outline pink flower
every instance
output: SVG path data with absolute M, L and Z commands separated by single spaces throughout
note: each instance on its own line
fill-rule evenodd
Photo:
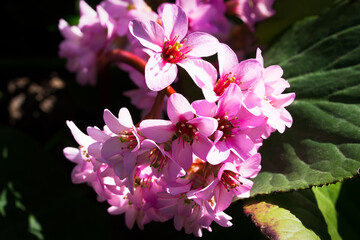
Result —
M 77 81 L 82 85 L 89 84 L 94 86 L 96 82 L 97 62 L 97 53 L 106 46 L 107 42 L 106 28 L 103 27 L 101 23 L 97 12 L 92 9 L 85 1 L 81 0 L 80 3 L 80 8 L 81 16 L 78 26 L 69 26 L 66 20 L 60 19 L 58 27 L 59 27 L 61 33 L 65 39 L 59 46 L 59 55 L 63 58 L 67 58 L 67 68 L 71 71 L 77 73 Z
M 289 93 L 283 94 L 283 92 L 286 88 L 290 87 L 289 82 L 282 78 L 283 72 L 282 68 L 277 65 L 273 65 L 263 69 L 263 81 L 259 82 L 254 91 L 258 96 L 261 100 L 261 108 L 264 114 L 267 118 L 267 129 L 263 136 L 265 139 L 269 136 L 271 132 L 277 130 L 281 133 L 285 132 L 285 127 L 291 127 L 292 123 L 292 118 L 290 114 L 285 108 L 293 102 L 295 98 L 295 93 Z M 260 48 L 257 51 L 257 59 L 263 67 L 263 60 Z
M 242 91 L 247 92 L 259 81 L 262 76 L 262 66 L 260 62 L 255 59 L 251 59 L 243 61 L 239 63 L 236 55 L 228 45 L 224 44 L 219 44 L 218 51 L 218 56 L 219 70 L 220 78 L 216 81 L 212 81 L 212 90 L 204 89 L 203 90 L 204 95 L 207 101 L 213 102 L 217 101 L 231 84 L 235 84 L 239 86 Z M 243 103 L 250 109 L 254 107 L 254 98 L 249 103 L 245 97 L 245 96 L 242 97 L 245 98 L 240 100 L 245 102 Z
M 145 78 L 147 86 L 154 91 L 159 91 L 170 85 L 175 79 L 177 75 L 177 64 L 187 71 L 199 88 L 211 88 L 212 79 L 216 76 L 216 70 L 211 64 L 199 58 L 214 55 L 217 51 L 218 40 L 209 34 L 197 32 L 187 35 L 188 27 L 188 20 L 184 11 L 178 5 L 167 4 L 163 10 L 161 22 L 162 26 L 155 21 L 137 20 L 131 21 L 129 25 L 130 32 L 139 40 L 142 45 L 152 50 L 154 53 L 148 61 L 145 70 Z
M 261 155 L 258 153 L 243 161 L 242 161 L 233 155 L 222 165 L 218 171 L 217 176 L 206 187 L 194 192 L 194 198 L 198 198 L 204 200 L 210 200 L 214 195 L 216 204 L 215 209 L 217 211 L 222 211 L 229 207 L 234 197 L 241 198 L 246 198 L 250 196 L 250 191 L 252 187 L 253 182 L 247 178 L 253 178 L 257 175 L 261 168 L 260 164 L 261 160 Z
M 170 120 L 145 120 L 140 123 L 140 129 L 142 134 L 146 137 L 153 140 L 158 143 L 162 143 L 171 141 L 172 155 L 176 162 L 184 169 L 188 169 L 192 163 L 193 153 L 201 158 L 206 158 L 207 153 L 211 147 L 211 143 L 208 137 L 213 134 L 217 127 L 217 122 L 215 119 L 207 117 L 196 117 L 190 103 L 180 94 L 175 93 L 169 97 L 167 109 L 168 116 Z
M 105 23 L 108 27 L 110 36 L 115 34 L 118 36 L 125 36 L 128 32 L 129 28 L 128 27 L 129 21 L 137 18 L 155 20 L 157 19 L 157 14 L 147 5 L 145 1 L 141 0 L 106 0 L 101 2 L 99 6 L 100 6 L 108 13 L 109 17 Z
M 230 31 L 230 24 L 225 16 L 226 8 L 223 0 L 212 0 L 208 1 L 196 0 L 176 0 L 176 5 L 180 6 L 184 10 L 188 17 L 189 33 L 194 32 L 204 32 L 215 35 L 226 34 Z M 158 11 L 160 16 L 162 13 L 162 9 L 167 3 L 160 5 Z
M 232 152 L 242 159 L 246 159 L 256 153 L 255 145 L 252 140 L 247 134 L 247 130 L 259 126 L 264 123 L 264 118 L 261 116 L 256 116 L 252 114 L 244 108 L 242 106 L 242 90 L 235 84 L 230 84 L 230 85 L 220 99 L 218 104 L 205 101 L 207 100 L 199 100 L 192 103 L 192 106 L 195 110 L 197 114 L 201 116 L 212 117 L 218 121 L 218 127 L 213 137 L 213 145 L 205 159 L 210 163 L 214 165 L 218 164 L 227 159 Z
M 254 26 L 256 22 L 262 21 L 270 17 L 275 14 L 275 12 L 272 8 L 272 6 L 275 0 L 250 0 L 252 1 L 246 0 L 231 0 L 228 4 L 232 7 L 232 11 L 242 20 L 250 27 L 250 29 L 254 31 Z

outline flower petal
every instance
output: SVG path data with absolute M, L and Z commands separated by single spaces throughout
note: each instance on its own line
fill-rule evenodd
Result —
M 143 120 L 140 124 L 140 130 L 143 135 L 148 138 L 153 140 L 158 143 L 162 143 L 170 140 L 175 131 L 175 127 L 172 122 L 167 120 L 154 119 L 152 120 Z
M 142 45 L 156 52 L 160 52 L 162 51 L 162 47 L 165 39 L 164 30 L 159 24 L 153 21 L 148 20 L 144 20 L 140 21 L 138 20 L 134 20 L 129 22 L 129 29 L 132 35 L 137 38 Z
M 238 63 L 238 59 L 235 53 L 234 52 L 228 45 L 224 44 L 220 43 L 222 44 L 219 44 L 218 54 L 219 70 L 220 76 L 222 76 L 225 74 L 227 74 L 233 71 L 233 69 Z
M 167 107 L 167 112 L 168 116 L 172 123 L 176 124 L 177 123 L 182 121 L 186 121 L 191 119 L 194 118 L 194 111 L 187 99 L 182 95 L 178 93 L 174 93 L 169 97 Z
M 120 124 L 119 119 L 114 116 L 108 109 L 105 109 L 104 112 L 103 117 L 104 121 L 107 126 L 113 133 L 118 134 L 122 131 L 130 129 Z
M 215 85 L 216 80 L 217 76 L 217 71 L 214 66 L 210 63 L 205 61 L 200 58 L 186 58 L 177 63 L 177 64 L 186 70 L 197 86 L 202 89 L 202 88 L 206 88 L 207 89 L 212 90 Z
M 177 68 L 176 64 L 173 64 L 165 62 L 162 58 L 160 54 L 156 53 L 150 57 L 146 65 L 145 70 L 145 80 L 147 85 L 150 90 L 155 91 L 159 91 L 165 88 L 174 82 L 175 79 L 177 75 Z
M 112 137 L 104 143 L 102 148 L 101 150 L 101 154 L 104 159 L 106 159 L 118 154 L 122 153 L 128 149 L 123 148 L 126 147 L 126 143 L 121 142 L 119 138 L 117 137 Z
M 88 127 L 87 130 L 88 135 L 95 140 L 99 142 L 104 142 L 110 138 L 110 136 L 106 134 L 98 128 L 96 127 Z
M 129 129 L 133 127 L 134 126 L 133 123 L 131 115 L 128 109 L 124 107 L 120 109 L 118 115 L 119 122 L 125 127 Z
M 188 19 L 186 14 L 182 8 L 174 4 L 165 4 L 162 14 L 162 21 L 166 37 L 170 38 L 168 40 L 173 39 L 176 35 L 179 36 L 179 40 L 181 40 L 186 36 L 188 29 Z
M 91 143 L 95 142 L 92 138 L 82 132 L 74 123 L 75 122 L 70 121 L 66 121 L 66 123 L 69 128 L 70 129 L 73 136 L 76 141 L 79 145 L 82 145 L 86 147 L 90 145 Z
M 217 108 L 217 107 L 216 103 L 212 102 L 209 102 L 205 100 L 199 100 L 192 102 L 191 105 L 195 111 L 197 115 L 205 117 L 211 117 L 215 116 Z
M 207 57 L 216 54 L 218 51 L 219 42 L 216 38 L 211 35 L 207 33 L 197 32 L 195 32 L 188 35 L 184 44 L 184 47 L 188 47 L 192 49 L 187 55 L 189 57 Z
M 206 137 L 207 137 L 213 134 L 217 128 L 218 127 L 218 123 L 216 119 L 209 117 L 197 117 L 188 121 L 187 123 L 193 125 L 198 129 L 199 133 Z

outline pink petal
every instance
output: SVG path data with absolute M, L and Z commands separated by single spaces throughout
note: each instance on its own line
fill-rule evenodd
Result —
M 175 127 L 171 121 L 156 119 L 152 120 L 143 120 L 140 124 L 140 130 L 143 135 L 148 138 L 153 140 L 158 143 L 162 143 L 170 140 L 173 135 L 175 131 Z
M 125 214 L 125 223 L 128 228 L 131 229 L 133 228 L 137 215 L 137 211 L 132 207 L 129 207 Z
M 236 74 L 236 78 L 241 80 L 240 88 L 243 90 L 249 89 L 251 87 L 262 77 L 262 71 L 263 69 L 261 65 L 258 61 L 253 59 L 249 59 L 241 62 L 234 68 L 233 73 L 234 74 Z
M 86 147 L 90 145 L 91 143 L 95 142 L 94 140 L 87 135 L 82 132 L 74 123 L 75 122 L 70 121 L 66 121 L 67 126 L 68 126 L 71 131 L 72 134 L 74 138 L 78 144 Z
M 197 117 L 188 121 L 187 123 L 190 124 L 194 125 L 203 136 L 207 137 L 213 134 L 217 128 L 218 127 L 218 123 L 216 119 L 209 117 Z
M 72 41 L 77 41 L 83 34 L 80 29 L 76 26 L 72 26 L 70 27 L 68 23 L 63 19 L 60 19 L 59 22 L 58 27 L 61 32 L 61 33 L 63 36 L 65 38 Z
M 222 76 L 225 74 L 227 74 L 233 71 L 233 69 L 238 63 L 238 59 L 235 53 L 234 52 L 228 45 L 220 43 L 219 46 L 218 54 L 219 70 L 220 76 Z
M 210 89 L 202 88 L 202 91 L 204 96 L 206 100 L 210 102 L 214 102 L 218 101 L 219 97 L 214 91 L 215 83 L 214 84 L 212 89 Z
M 265 69 L 264 70 L 264 80 L 267 84 L 267 82 L 272 82 L 276 81 L 282 77 L 283 73 L 283 71 L 281 67 L 277 65 L 274 65 L 270 66 Z
M 191 106 L 187 99 L 182 95 L 178 93 L 174 93 L 169 97 L 167 107 L 167 112 L 168 116 L 172 123 L 176 124 L 176 123 L 189 120 L 193 118 L 194 118 L 194 111 Z
M 217 185 L 218 185 L 219 181 L 219 180 L 215 178 L 209 185 L 199 191 L 195 193 L 195 196 L 203 200 L 207 200 L 211 199 L 211 198 L 214 194 L 214 190 Z
M 242 92 L 238 85 L 234 84 L 230 84 L 230 86 L 226 89 L 224 93 L 219 100 L 218 105 L 218 109 L 217 116 L 222 116 L 226 115 L 230 117 L 234 116 L 240 111 L 242 103 Z
M 104 142 L 110 138 L 110 136 L 106 134 L 102 131 L 96 127 L 88 127 L 87 130 L 88 135 L 95 140 L 99 142 Z
M 185 143 L 182 141 L 177 139 L 172 142 L 172 154 L 176 162 L 184 169 L 189 169 L 192 163 L 193 158 L 192 157 L 192 150 L 191 146 L 187 143 Z
M 229 156 L 231 152 L 229 148 L 224 141 L 220 141 L 215 144 L 217 145 L 213 145 L 208 154 L 207 159 L 206 157 L 207 162 L 208 162 L 213 165 L 216 165 L 226 160 Z
M 185 43 L 184 42 L 184 47 L 188 47 L 192 49 L 187 55 L 189 57 L 207 57 L 216 54 L 218 51 L 219 42 L 216 38 L 209 34 L 200 32 L 196 32 L 189 34 Z
M 98 142 L 96 142 L 94 143 L 90 145 L 89 144 L 88 151 L 89 155 L 90 155 L 96 158 L 96 159 L 100 159 L 100 162 L 102 157 L 101 153 L 102 143 Z
M 134 126 L 133 123 L 131 115 L 127 108 L 124 107 L 120 109 L 118 115 L 119 123 L 120 121 L 121 125 L 129 129 L 133 127 Z
M 123 131 L 126 130 L 128 130 L 128 128 L 122 125 L 116 117 L 107 109 L 105 109 L 104 112 L 103 117 L 104 121 L 107 126 L 113 133 L 118 134 Z
M 188 20 L 187 16 L 181 7 L 178 6 L 174 4 L 166 4 L 163 9 L 162 16 L 162 21 L 165 33 L 165 35 L 170 39 L 168 40 L 173 39 L 176 35 L 179 36 L 179 40 L 181 40 L 186 36 L 188 29 Z
M 199 138 L 193 142 L 192 145 L 192 149 L 193 153 L 201 159 L 205 160 L 207 157 L 210 150 L 212 146 L 212 142 L 206 137 L 205 137 L 200 134 L 196 136 Z
M 217 108 L 217 107 L 216 103 L 212 102 L 209 102 L 205 100 L 199 100 L 192 102 L 191 105 L 195 111 L 197 115 L 205 117 L 211 117 L 215 116 Z
M 185 185 L 180 183 L 175 182 L 171 182 L 167 184 L 165 188 L 166 192 L 172 195 L 177 195 L 179 194 L 188 192 L 190 190 L 192 183 L 191 183 Z
M 177 75 L 177 68 L 176 64 L 168 63 L 163 60 L 160 53 L 156 53 L 150 57 L 146 65 L 145 70 L 145 80 L 147 85 L 150 90 L 155 91 L 159 91 L 165 88 L 174 82 L 175 79 Z
M 286 94 L 282 94 L 278 96 L 276 96 L 276 99 L 272 100 L 271 103 L 273 106 L 277 108 L 289 106 L 294 100 L 295 98 L 295 93 L 288 93 Z
M 263 68 L 263 61 L 264 63 L 263 58 L 261 52 L 262 52 L 260 48 L 257 48 L 256 55 L 256 61 L 257 59 Z
M 233 194 L 230 192 L 228 192 L 226 188 L 221 184 L 215 190 L 215 198 L 217 205 L 216 203 L 215 211 L 218 212 L 222 211 L 229 207 L 229 206 L 231 203 L 233 198 Z
M 69 147 L 67 147 L 63 149 L 63 153 L 68 160 L 70 160 L 70 161 L 78 164 L 80 162 L 77 160 L 82 159 L 80 155 L 80 150 L 77 148 Z
M 260 164 L 261 162 L 261 155 L 258 153 L 253 156 L 247 159 L 242 163 L 241 164 L 239 172 L 242 177 L 247 178 L 252 178 L 256 176 L 260 170 L 261 168 Z
M 80 13 L 83 17 L 83 15 L 95 18 L 97 17 L 97 15 L 96 11 L 91 8 L 85 1 L 81 0 L 79 3 Z
M 178 63 L 177 64 L 186 70 L 195 83 L 199 88 L 205 88 L 211 90 L 213 90 L 217 77 L 217 71 L 212 64 L 203 60 L 199 58 L 187 58 L 182 60 Z
M 254 155 L 256 152 L 255 146 L 253 142 L 247 135 L 243 134 L 239 134 L 234 137 L 227 139 L 227 145 L 231 148 L 232 152 L 242 159 L 246 159 L 250 156 Z
M 292 125 L 293 120 L 291 115 L 285 108 L 282 108 L 278 109 L 278 110 L 280 114 L 280 117 L 282 121 L 285 125 L 285 127 L 286 125 L 289 129 Z
M 164 29 L 157 23 L 153 21 L 145 20 L 140 21 L 138 20 L 134 20 L 129 22 L 129 29 L 132 35 L 137 38 L 142 45 L 156 52 L 161 52 L 165 40 Z
M 126 147 L 126 143 L 122 143 L 118 137 L 112 137 L 104 143 L 102 149 L 101 148 L 101 153 L 102 157 L 106 159 L 118 154 L 122 153 L 127 150 L 123 147 Z
M 124 160 L 124 168 L 128 175 L 129 175 L 134 171 L 137 155 L 137 153 L 135 152 L 131 152 L 127 154 L 125 154 L 124 158 L 123 162 Z

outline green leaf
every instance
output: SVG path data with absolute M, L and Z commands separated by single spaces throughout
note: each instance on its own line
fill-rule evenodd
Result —
M 7 189 L 3 189 L 1 194 L 0 195 L 0 213 L 4 218 L 6 215 L 5 208 L 7 204 Z
M 317 15 L 323 12 L 327 8 L 340 0 L 319 0 L 315 1 L 311 0 L 304 0 L 300 1 L 296 0 L 278 0 L 273 3 L 273 8 L 276 12 L 275 15 L 268 19 L 259 23 L 256 27 L 256 31 L 255 34 L 261 44 L 266 43 L 270 41 L 277 35 L 288 27 L 295 22 L 302 19 L 307 16 L 312 16 Z
M 296 99 L 292 105 L 287 108 L 294 120 L 292 128 L 286 130 L 284 134 L 274 133 L 264 144 L 260 149 L 262 156 L 262 170 L 254 180 L 252 195 L 301 189 L 327 184 L 351 178 L 356 175 L 357 170 L 360 166 L 360 123 L 358 119 L 360 115 L 360 49 L 359 45 L 360 33 L 360 3 L 355 3 L 338 7 L 319 17 L 306 19 L 296 24 L 279 39 L 264 56 L 265 64 L 279 64 L 284 70 L 284 78 L 290 82 L 291 88 L 287 91 L 296 93 Z
M 321 239 L 314 232 L 306 228 L 298 218 L 287 210 L 278 206 L 264 201 L 261 201 L 248 204 L 244 206 L 244 211 L 246 215 L 250 216 L 255 225 L 260 228 L 263 233 L 270 239 L 279 239 L 283 240 L 288 239 Z
M 319 208 L 323 215 L 328 226 L 328 231 L 332 239 L 342 239 L 338 232 L 338 228 L 337 213 L 335 205 L 339 195 L 342 184 L 340 181 L 339 183 L 321 187 L 313 187 L 312 190 L 316 198 L 317 203 Z
M 40 240 L 43 240 L 44 238 L 44 237 L 42 233 L 42 228 L 38 221 L 36 220 L 35 216 L 31 214 L 30 216 L 29 214 L 29 232 L 34 235 Z
M 336 202 L 336 210 L 338 222 L 338 231 L 343 239 L 360 239 L 360 223 L 359 219 L 360 213 L 360 206 L 359 202 L 360 196 L 360 178 L 358 177 L 344 182 L 341 187 L 340 193 Z

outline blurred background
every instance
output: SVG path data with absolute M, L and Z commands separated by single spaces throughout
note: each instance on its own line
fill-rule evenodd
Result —
M 122 92 L 136 87 L 127 78 L 127 74 L 113 69 L 110 75 L 111 91 L 107 94 L 110 101 L 104 102 L 100 87 L 81 86 L 76 83 L 74 75 L 65 69 L 65 60 L 58 58 L 58 45 L 63 40 L 57 28 L 59 18 L 64 18 L 71 24 L 78 24 L 78 1 L 22 1 L 5 1 L 2 6 L 1 20 L 2 24 L 0 66 L 0 208 L 0 239 L 137 239 L 154 236 L 158 239 L 190 239 L 195 237 L 175 230 L 172 221 L 165 223 L 151 223 L 145 226 L 145 230 L 141 231 L 135 226 L 133 230 L 126 229 L 123 215 L 113 217 L 107 213 L 108 204 L 98 202 L 94 191 L 86 185 L 75 185 L 71 183 L 70 174 L 74 165 L 63 157 L 62 149 L 67 146 L 77 146 L 65 123 L 66 119 L 74 121 L 81 130 L 85 131 L 87 126 L 103 126 L 102 114 L 105 107 L 116 113 L 122 107 L 128 107 L 136 122 L 140 119 L 138 110 L 134 109 L 127 98 L 123 96 Z M 277 15 L 258 25 L 256 35 L 264 47 L 274 41 L 278 35 L 295 21 L 306 16 L 319 14 L 334 2 L 330 0 L 309 1 L 279 0 L 274 4 Z M 228 229 L 213 224 L 213 233 L 204 232 L 204 239 L 217 239 L 221 237 L 234 237 L 245 231 L 253 239 L 263 239 L 262 235 L 242 212 L 240 201 L 226 211 L 233 217 L 234 226 Z M 93 7 L 101 1 L 86 1 Z

